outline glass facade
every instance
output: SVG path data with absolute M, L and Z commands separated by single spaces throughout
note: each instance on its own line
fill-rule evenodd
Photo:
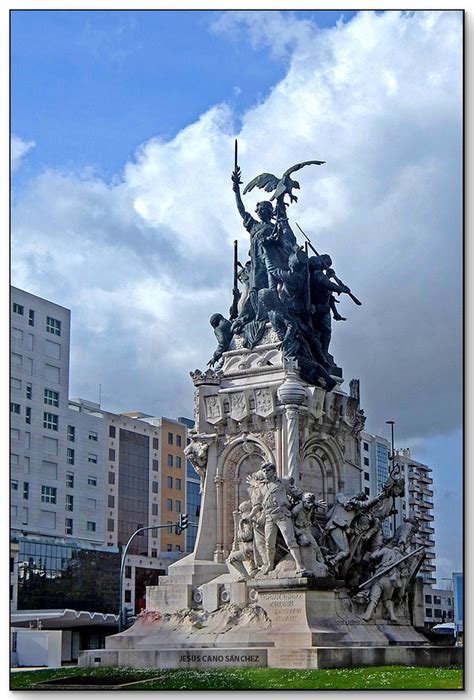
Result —
M 125 545 L 131 535 L 135 530 L 148 524 L 149 478 L 149 437 L 130 431 L 120 429 L 119 464 L 118 493 L 118 545 Z M 139 554 L 147 556 L 148 548 L 148 532 L 145 531 L 134 538 L 129 549 L 129 554 Z
M 68 608 L 91 612 L 116 613 L 119 606 L 119 580 L 120 558 L 118 552 L 111 552 L 83 549 L 73 543 L 64 543 L 58 544 L 58 540 L 32 541 L 20 538 L 19 543 L 18 572 L 18 610 L 53 609 Z

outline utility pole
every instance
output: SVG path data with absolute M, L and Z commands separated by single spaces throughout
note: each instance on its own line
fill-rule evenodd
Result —
M 391 426 L 391 470 L 393 470 L 395 462 L 394 439 L 394 427 L 395 421 L 389 420 L 385 423 Z M 393 517 L 393 534 L 395 533 L 396 525 L 396 516 L 394 512 Z M 394 504 L 395 506 L 395 501 Z

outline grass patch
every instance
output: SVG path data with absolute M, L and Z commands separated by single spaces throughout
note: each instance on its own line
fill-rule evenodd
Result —
M 112 678 L 119 679 L 121 683 L 134 683 L 133 687 L 127 684 L 123 689 L 176 690 L 210 690 L 285 689 L 289 690 L 314 689 L 463 689 L 463 672 L 461 667 L 417 667 L 385 666 L 322 670 L 297 670 L 252 668 L 171 670 L 108 668 L 68 668 L 18 672 L 11 673 L 11 689 L 41 689 L 36 683 L 75 677 L 82 683 L 89 677 L 96 686 L 98 678 L 103 678 L 104 685 L 109 684 Z

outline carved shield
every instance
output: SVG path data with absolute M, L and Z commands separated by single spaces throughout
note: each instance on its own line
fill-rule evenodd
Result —
M 206 396 L 204 399 L 206 411 L 206 418 L 209 423 L 214 424 L 220 421 L 223 417 L 221 404 L 218 395 L 213 395 L 211 396 Z
M 236 421 L 240 421 L 247 416 L 248 412 L 247 404 L 245 396 L 243 392 L 239 392 L 230 395 L 230 417 Z
M 268 388 L 254 389 L 255 401 L 255 413 L 260 416 L 267 417 L 271 415 L 274 411 L 274 401 L 272 391 Z

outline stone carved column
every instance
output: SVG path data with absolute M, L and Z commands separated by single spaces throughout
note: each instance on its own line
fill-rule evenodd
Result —
M 299 414 L 297 405 L 285 405 L 285 411 L 287 423 L 287 472 L 289 477 L 293 477 L 295 480 L 295 484 L 298 485 L 299 481 L 299 431 L 298 420 Z
M 215 476 L 214 480 L 216 487 L 216 511 L 217 509 L 216 517 L 216 548 L 214 554 L 214 560 L 218 563 L 223 563 L 224 560 L 223 553 L 223 481 L 222 477 Z
M 299 484 L 299 406 L 307 401 L 307 390 L 297 376 L 293 362 L 286 364 L 287 370 L 287 375 L 284 382 L 278 387 L 277 395 L 280 403 L 284 406 L 286 418 L 286 438 L 287 474 L 295 479 L 295 483 Z

